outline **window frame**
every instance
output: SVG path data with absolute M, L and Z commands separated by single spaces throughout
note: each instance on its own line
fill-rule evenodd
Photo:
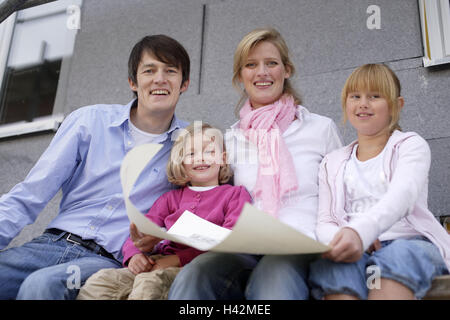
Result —
M 52 131 L 56 132 L 65 117 L 64 111 L 59 100 L 58 96 L 63 95 L 66 88 L 65 84 L 67 80 L 67 73 L 65 64 L 70 62 L 72 56 L 62 56 L 61 67 L 52 113 L 53 114 L 34 118 L 32 122 L 20 121 L 12 123 L 0 124 L 0 139 L 45 131 Z M 34 19 L 45 18 L 46 14 L 50 16 L 61 11 L 61 9 L 53 9 L 48 12 L 28 15 L 28 17 L 19 21 L 19 16 L 18 11 L 14 13 L 4 21 L 0 25 L 0 88 L 2 88 L 3 83 L 8 66 L 9 58 L 14 36 L 14 30 L 17 23 L 21 23 Z M 80 8 L 83 2 L 82 0 L 75 1 L 77 7 Z M 67 14 L 70 14 L 68 6 L 65 10 Z
M 12 123 L 4 124 L 0 125 L 0 138 L 4 138 L 8 137 L 21 135 L 44 131 L 56 131 L 64 119 L 64 114 L 57 114 L 53 113 L 52 115 L 40 117 L 35 118 L 32 122 L 21 121 Z
M 424 48 L 424 54 L 423 61 L 424 67 L 428 67 L 443 64 L 450 63 L 450 0 L 418 0 L 419 6 L 422 35 L 422 39 Z

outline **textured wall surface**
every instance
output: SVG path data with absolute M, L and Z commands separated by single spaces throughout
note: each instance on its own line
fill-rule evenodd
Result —
M 97 103 L 128 103 L 132 98 L 127 81 L 127 61 L 132 45 L 145 35 L 163 33 L 181 41 L 191 56 L 191 82 L 189 90 L 181 96 L 177 109 L 178 116 L 189 121 L 204 120 L 224 130 L 236 121 L 234 107 L 239 95 L 231 84 L 233 54 L 236 46 L 245 33 L 257 27 L 272 26 L 277 28 L 285 38 L 297 69 L 293 82 L 303 96 L 303 105 L 311 111 L 331 117 L 340 125 L 341 119 L 340 92 L 347 77 L 355 67 L 365 63 L 386 63 L 396 72 L 401 81 L 406 102 L 400 123 L 404 131 L 416 131 L 429 141 L 432 152 L 432 167 L 430 172 L 429 205 L 435 216 L 450 214 L 450 162 L 449 158 L 450 142 L 449 110 L 450 92 L 450 65 L 428 68 L 422 66 L 422 47 L 418 5 L 416 0 L 378 0 L 376 4 L 381 8 L 381 29 L 369 30 L 366 25 L 369 14 L 365 11 L 374 1 L 356 0 L 283 0 L 279 1 L 255 0 L 165 1 L 131 0 L 83 0 L 81 27 L 77 37 L 73 56 L 64 63 L 55 107 L 67 113 L 81 106 Z M 0 188 L 1 194 L 23 178 L 49 142 L 52 134 L 0 141 L 0 174 L 4 182 Z M 346 144 L 356 137 L 348 125 L 340 128 Z M 57 210 L 58 195 L 47 207 L 43 215 L 50 216 Z M 43 229 L 48 220 L 43 219 L 37 228 Z
M 54 134 L 41 134 L 39 135 L 27 136 L 0 141 L 0 182 L 0 194 L 7 193 L 14 185 L 23 180 L 50 142 Z M 41 234 L 48 224 L 57 213 L 61 196 L 59 192 L 48 204 L 41 213 L 34 224 L 25 227 L 19 235 L 11 242 L 9 246 L 14 246 L 19 245 Z

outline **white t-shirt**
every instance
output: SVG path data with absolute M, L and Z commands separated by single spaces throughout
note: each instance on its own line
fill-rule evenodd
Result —
M 198 186 L 188 186 L 188 188 L 192 190 L 197 192 L 201 192 L 208 191 L 217 187 L 217 185 L 213 186 L 204 186 L 206 187 Z
M 296 114 L 297 117 L 282 135 L 285 143 L 292 156 L 296 174 L 299 187 L 297 191 L 283 197 L 278 214 L 278 219 L 316 240 L 315 231 L 318 207 L 318 170 L 323 157 L 328 153 L 343 145 L 337 129 L 333 121 L 329 118 L 312 113 L 302 106 L 298 106 Z M 256 183 L 258 172 L 258 153 L 257 146 L 247 140 L 240 129 L 239 122 L 232 126 L 225 136 L 228 160 L 234 172 L 234 185 L 243 186 L 251 193 Z M 255 200 L 254 205 L 261 210 L 262 204 Z
M 344 175 L 344 179 L 346 198 L 345 210 L 350 220 L 353 215 L 362 214 L 370 209 L 373 205 L 377 203 L 382 196 L 386 193 L 388 186 L 387 178 L 383 170 L 383 156 L 386 150 L 384 150 L 379 154 L 377 156 L 366 161 L 360 161 L 356 156 L 358 145 L 357 143 L 353 149 L 350 160 L 346 164 Z
M 148 143 L 152 143 L 156 140 L 160 140 L 158 138 L 167 133 L 159 134 L 153 134 L 143 131 L 138 128 L 129 120 L 128 123 L 130 131 L 130 133 L 134 141 L 134 146 L 137 146 Z
M 382 198 L 387 191 L 389 186 L 388 178 L 386 176 L 383 169 L 383 160 L 386 150 L 386 148 L 376 156 L 366 161 L 357 160 L 356 153 L 359 144 L 355 144 L 350 158 L 346 165 L 344 174 L 345 194 L 345 210 L 349 221 L 356 216 L 366 212 Z M 420 235 L 419 233 L 407 225 L 403 219 L 400 219 L 388 230 L 379 236 L 380 241 L 411 237 L 411 236 Z

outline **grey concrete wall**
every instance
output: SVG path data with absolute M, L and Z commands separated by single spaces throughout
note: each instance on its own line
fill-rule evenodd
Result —
M 450 214 L 450 181 L 449 172 L 450 128 L 447 124 L 449 120 L 450 82 L 450 65 L 423 69 L 421 58 L 423 54 L 417 0 L 314 0 L 284 0 L 278 1 L 256 0 L 191 0 L 187 1 L 171 0 L 84 0 L 81 25 L 77 38 L 73 58 L 64 62 L 56 106 L 67 113 L 81 106 L 96 103 L 127 103 L 132 97 L 127 81 L 127 59 L 132 45 L 144 35 L 162 33 L 172 36 L 185 46 L 192 58 L 190 89 L 182 95 L 176 113 L 187 121 L 204 120 L 224 130 L 236 121 L 233 111 L 239 95 L 231 86 L 233 52 L 236 46 L 244 34 L 257 27 L 272 26 L 277 28 L 286 39 L 298 72 L 293 79 L 303 97 L 303 104 L 311 111 L 328 116 L 340 123 L 340 92 L 346 78 L 356 66 L 366 63 L 386 63 L 393 68 L 401 80 L 406 103 L 400 122 L 404 130 L 416 131 L 429 141 L 432 152 L 432 166 L 430 174 L 429 205 L 435 215 Z M 26 150 L 31 138 L 23 138 L 0 143 L 0 153 L 7 163 L 14 154 L 34 160 L 49 141 L 49 136 L 33 137 L 33 151 Z M 0 164 L 0 172 L 9 183 L 0 192 L 6 192 L 10 185 L 21 180 L 30 163 L 20 158 L 14 163 L 19 173 L 9 170 L 3 160 Z M 377 4 L 381 10 L 381 30 L 370 30 L 366 28 L 367 6 Z M 349 125 L 340 127 L 346 143 L 356 138 Z M 202 32 L 203 11 L 205 7 L 205 27 Z M 203 47 L 203 62 L 200 66 L 200 54 Z
M 0 194 L 6 193 L 16 184 L 24 179 L 33 166 L 52 139 L 53 134 L 46 134 L 28 136 L 24 136 L 20 138 L 14 138 L 0 141 L 0 182 Z M 24 228 L 20 234 L 10 243 L 9 247 L 16 246 L 28 241 L 41 234 L 48 224 L 57 213 L 61 196 L 60 191 L 49 203 L 44 209 L 38 217 L 35 223 Z

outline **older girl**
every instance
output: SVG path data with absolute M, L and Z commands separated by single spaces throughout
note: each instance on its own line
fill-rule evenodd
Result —
M 404 104 L 399 79 L 386 65 L 369 64 L 357 68 L 347 80 L 342 92 L 342 106 L 345 117 L 357 131 L 358 140 L 326 156 L 321 165 L 319 188 L 319 212 L 316 232 L 319 240 L 330 245 L 332 249 L 324 255 L 324 259 L 314 262 L 311 267 L 310 279 L 313 296 L 318 299 L 405 299 L 422 298 L 428 290 L 434 277 L 448 272 L 450 265 L 450 237 L 427 208 L 428 173 L 430 165 L 430 151 L 427 142 L 415 132 L 401 132 L 398 124 L 400 112 Z
M 237 107 L 240 119 L 232 128 L 227 137 L 228 160 L 233 164 L 235 185 L 242 185 L 251 191 L 255 205 L 290 226 L 314 238 L 318 200 L 318 171 L 321 160 L 329 152 L 341 146 L 336 126 L 331 119 L 310 112 L 300 104 L 300 98 L 291 85 L 290 78 L 295 74 L 295 68 L 289 56 L 287 45 L 279 33 L 273 29 L 257 29 L 246 35 L 235 50 L 233 83 L 242 91 L 242 97 Z M 306 284 L 309 263 L 312 257 L 307 255 L 258 256 L 250 255 L 214 253 L 210 252 L 198 257 L 182 270 L 175 280 L 169 294 L 169 299 L 308 299 L 309 291 Z

